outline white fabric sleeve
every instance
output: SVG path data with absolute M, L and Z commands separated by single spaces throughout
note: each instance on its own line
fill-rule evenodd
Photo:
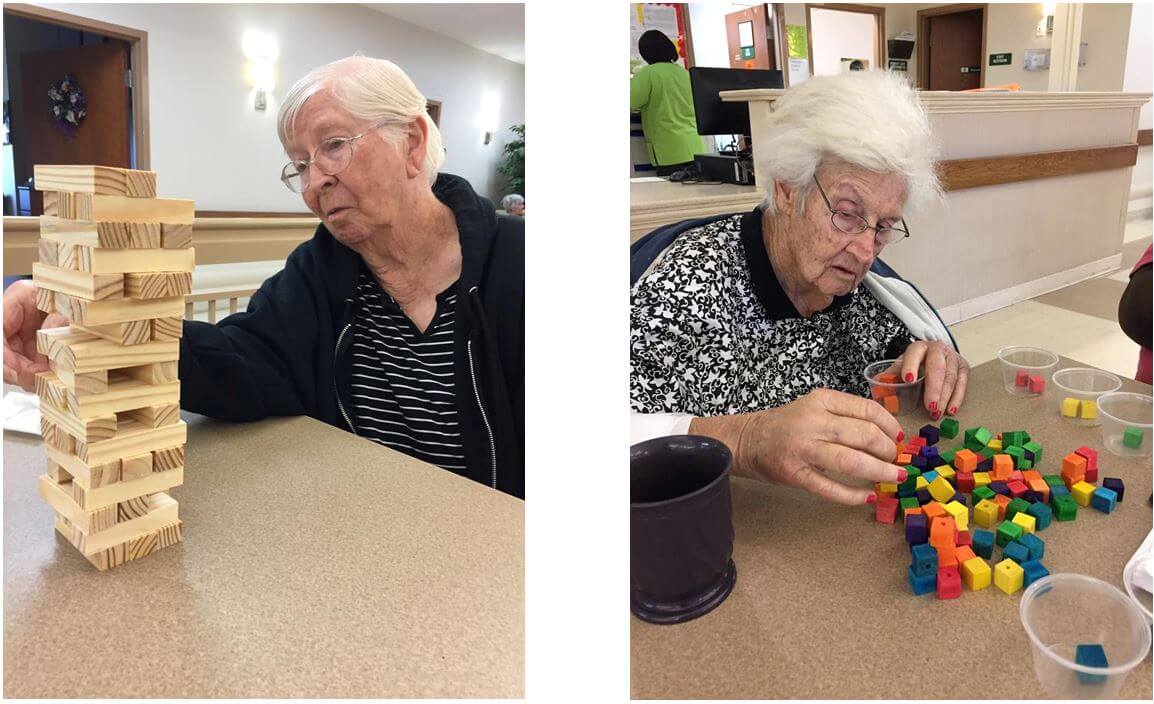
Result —
M 897 316 L 918 340 L 939 341 L 951 344 L 951 339 L 948 332 L 934 311 L 909 283 L 899 279 L 879 276 L 870 271 L 862 282 L 878 301 Z
M 687 434 L 692 420 L 694 416 L 690 414 L 680 414 L 668 413 L 646 414 L 631 412 L 630 419 L 631 445 L 651 439 L 670 435 Z

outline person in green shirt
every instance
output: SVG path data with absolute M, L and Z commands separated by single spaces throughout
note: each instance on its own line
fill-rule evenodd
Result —
M 677 49 L 671 40 L 660 31 L 650 30 L 641 35 L 638 44 L 639 52 L 648 65 L 637 71 L 631 80 L 630 97 L 630 110 L 641 113 L 642 127 L 649 151 L 651 163 L 656 167 L 658 176 L 664 176 L 692 165 L 695 154 L 707 153 L 704 141 L 697 131 L 689 74 L 678 62 Z

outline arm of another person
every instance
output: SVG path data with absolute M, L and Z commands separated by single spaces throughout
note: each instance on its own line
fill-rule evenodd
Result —
M 631 112 L 638 112 L 648 104 L 651 88 L 648 72 L 643 69 L 637 72 L 630 80 L 630 108 Z
M 1121 328 L 1125 334 L 1142 347 L 1149 349 L 1152 344 L 1152 305 L 1151 300 L 1152 290 L 1151 285 L 1152 265 L 1148 263 L 1134 271 L 1119 303 L 1118 317 Z

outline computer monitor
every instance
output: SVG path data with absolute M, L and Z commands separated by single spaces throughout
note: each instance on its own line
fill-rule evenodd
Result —
M 689 69 L 692 93 L 699 135 L 721 135 L 725 134 L 750 135 L 750 125 L 748 104 L 744 102 L 723 102 L 719 96 L 720 91 L 751 89 L 784 88 L 783 77 L 781 70 L 735 69 L 704 67 L 694 67 Z

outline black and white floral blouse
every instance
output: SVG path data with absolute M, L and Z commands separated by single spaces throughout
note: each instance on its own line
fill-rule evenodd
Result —
M 829 308 L 802 319 L 777 280 L 762 239 L 759 209 L 689 230 L 678 237 L 655 266 L 638 280 L 631 292 L 630 375 L 631 410 L 640 413 L 672 413 L 708 416 L 749 412 L 786 404 L 819 387 L 868 396 L 868 387 L 861 372 L 868 363 L 899 356 L 914 338 L 904 324 L 863 286 L 844 296 L 836 297 Z

